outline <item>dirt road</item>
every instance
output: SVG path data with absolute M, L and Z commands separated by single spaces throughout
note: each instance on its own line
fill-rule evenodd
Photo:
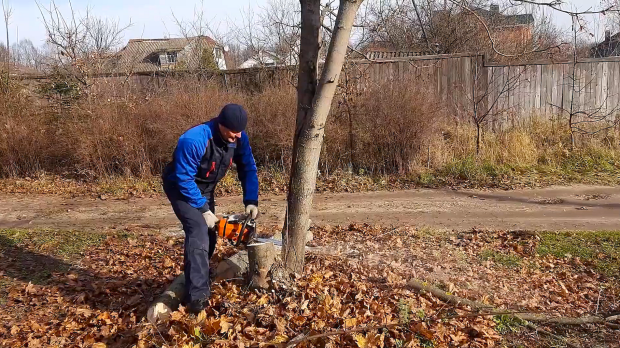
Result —
M 421 190 L 343 194 L 323 194 L 315 196 L 312 219 L 315 224 L 335 224 L 364 223 L 399 226 L 407 225 L 464 230 L 472 228 L 558 230 L 620 230 L 620 187 L 573 186 L 511 191 L 437 190 Z M 145 228 L 166 231 L 179 231 L 179 225 L 164 197 L 123 200 L 103 200 L 91 198 L 71 198 L 49 195 L 1 195 L 0 200 L 0 228 L 33 228 L 82 229 L 92 230 Z M 284 215 L 284 196 L 263 196 L 260 205 L 262 213 L 259 223 L 263 226 L 281 225 Z M 218 213 L 242 212 L 241 197 L 226 197 L 218 200 Z

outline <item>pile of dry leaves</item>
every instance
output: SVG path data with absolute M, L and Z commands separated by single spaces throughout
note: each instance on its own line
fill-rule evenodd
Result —
M 533 310 L 568 315 L 619 310 L 618 281 L 595 273 L 585 272 L 570 262 L 535 255 L 536 238 L 504 232 L 479 232 L 448 236 L 433 236 L 414 229 L 386 229 L 362 225 L 345 227 L 314 229 L 315 243 L 331 251 L 326 255 L 309 255 L 304 273 L 298 276 L 295 287 L 286 291 L 259 292 L 248 290 L 241 280 L 215 282 L 208 310 L 197 317 L 187 315 L 183 308 L 174 313 L 170 322 L 155 326 L 144 321 L 147 306 L 182 269 L 182 238 L 168 239 L 151 235 L 112 235 L 99 245 L 86 249 L 78 260 L 68 261 L 56 256 L 35 252 L 26 244 L 3 245 L 0 263 L 4 266 L 0 275 L 0 346 L 13 347 L 194 347 L 199 346 L 232 347 L 275 346 L 290 342 L 309 347 L 445 347 L 454 346 L 489 347 L 497 345 L 503 338 L 498 327 L 507 325 L 490 316 L 477 316 L 463 309 L 454 308 L 428 295 L 420 295 L 407 287 L 406 282 L 412 278 L 422 279 L 443 287 L 451 293 L 489 303 L 504 308 Z M 488 248 L 497 252 L 520 255 L 524 266 L 516 270 L 480 257 Z M 220 241 L 214 263 L 236 251 Z M 32 276 L 48 269 L 49 275 L 35 285 Z M 608 340 L 614 333 L 604 333 L 603 339 Z M 539 267 L 525 267 L 531 262 Z

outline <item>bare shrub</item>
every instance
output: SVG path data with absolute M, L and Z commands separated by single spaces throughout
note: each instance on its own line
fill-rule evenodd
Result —
M 416 167 L 426 164 L 428 148 L 431 138 L 438 136 L 439 127 L 446 119 L 445 110 L 441 103 L 421 85 L 405 79 L 372 86 L 361 93 L 352 107 L 353 141 L 353 167 L 373 173 L 409 173 Z M 352 150 L 347 148 L 348 120 L 342 114 L 335 115 L 333 124 L 326 131 L 326 161 L 340 161 L 347 160 L 341 156 Z M 332 167 L 338 167 L 337 163 L 332 163 Z
M 169 161 L 179 135 L 187 129 L 215 117 L 223 105 L 234 102 L 246 106 L 250 116 L 248 130 L 257 163 L 264 173 L 286 173 L 290 163 L 292 134 L 295 120 L 296 96 L 294 88 L 289 85 L 265 87 L 261 92 L 252 94 L 224 90 L 214 83 L 190 78 L 169 79 L 163 87 L 143 95 L 127 87 L 125 93 L 118 88 L 112 91 L 100 90 L 97 95 L 62 108 L 47 106 L 42 102 L 23 93 L 12 93 L 10 100 L 0 94 L 0 105 L 10 106 L 0 109 L 0 162 L 0 177 L 35 176 L 44 172 L 82 179 L 106 179 L 119 176 L 144 178 L 160 174 L 162 167 Z M 466 170 L 487 164 L 512 167 L 534 167 L 540 165 L 561 169 L 570 160 L 581 166 L 588 166 L 615 158 L 619 143 L 617 130 L 612 129 L 598 134 L 578 137 L 580 153 L 570 154 L 570 136 L 561 123 L 534 117 L 529 121 L 507 129 L 483 133 L 480 154 L 476 156 L 475 127 L 470 124 L 457 123 L 424 85 L 405 80 L 387 82 L 356 91 L 349 104 L 345 103 L 342 95 L 335 99 L 331 117 L 326 125 L 326 135 L 320 165 L 323 174 L 341 170 L 373 174 L 411 174 L 439 170 L 467 160 Z

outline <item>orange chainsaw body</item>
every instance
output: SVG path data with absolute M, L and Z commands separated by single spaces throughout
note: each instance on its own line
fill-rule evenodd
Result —
M 233 215 L 231 216 L 225 216 L 218 221 L 216 225 L 216 229 L 219 237 L 224 238 L 235 245 L 244 244 L 249 243 L 255 234 L 255 224 L 254 220 L 247 218 L 243 215 Z

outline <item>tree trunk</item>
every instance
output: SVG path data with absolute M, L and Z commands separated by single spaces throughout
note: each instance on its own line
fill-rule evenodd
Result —
M 276 254 L 274 244 L 272 243 L 256 243 L 248 245 L 248 247 L 249 279 L 249 284 L 251 288 L 268 289 L 269 287 L 269 277 L 268 275 L 271 268 L 274 263 Z
M 319 158 L 323 141 L 325 124 L 336 89 L 346 54 L 352 27 L 357 12 L 363 0 L 341 0 L 326 60 L 315 95 L 305 118 L 298 118 L 297 132 L 294 147 L 294 151 L 288 200 L 288 229 L 285 241 L 284 256 L 285 267 L 290 271 L 298 273 L 303 270 L 305 245 L 305 239 L 316 181 Z M 307 50 L 318 50 L 318 46 L 314 47 L 307 47 L 301 46 L 300 58 Z M 318 18 L 314 16 L 304 19 L 302 11 L 302 31 L 304 21 L 309 20 L 313 22 Z M 300 85 L 298 90 L 304 87 Z
M 293 140 L 293 151 L 289 182 L 289 188 L 287 200 L 287 209 L 282 234 L 284 247 L 282 251 L 284 261 L 288 250 L 294 254 L 299 250 L 305 250 L 296 245 L 298 241 L 294 240 L 292 230 L 308 229 L 309 222 L 291 218 L 290 208 L 297 201 L 296 192 L 292 191 L 294 179 L 298 176 L 296 167 L 298 142 L 303 128 L 309 117 L 318 82 L 318 61 L 320 42 L 321 19 L 320 0 L 300 0 L 301 8 L 301 24 L 299 66 L 297 90 L 297 109 L 296 128 Z
M 480 153 L 480 138 L 481 134 L 480 130 L 481 128 L 480 124 L 476 124 L 477 129 L 476 140 L 476 154 L 479 155 Z

